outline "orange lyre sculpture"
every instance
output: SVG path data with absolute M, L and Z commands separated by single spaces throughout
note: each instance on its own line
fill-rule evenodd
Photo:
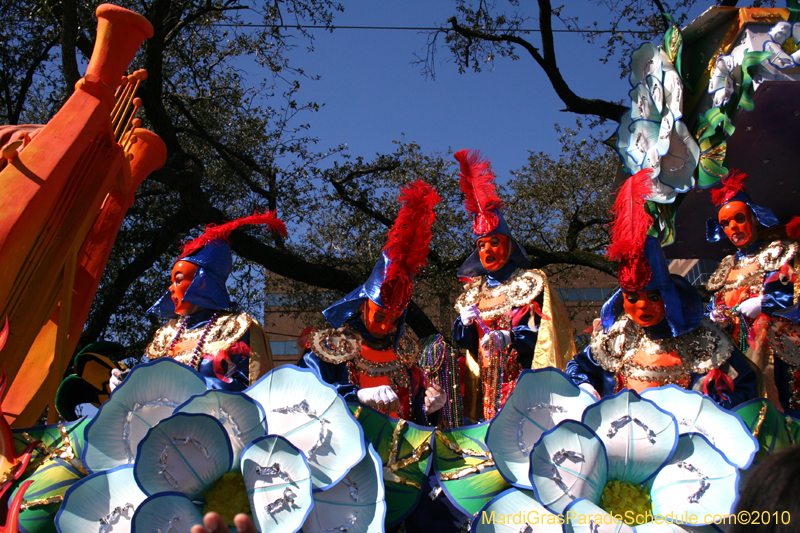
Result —
M 84 78 L 77 83 L 75 92 L 49 123 L 40 128 L 22 126 L 3 148 L 0 169 L 0 321 L 9 320 L 9 334 L 0 362 L 7 369 L 8 387 L 1 410 L 12 427 L 31 427 L 49 404 L 48 421 L 56 422 L 54 396 L 78 341 L 114 241 L 127 210 L 133 203 L 135 190 L 150 173 L 164 165 L 167 148 L 157 135 L 141 128 L 134 115 L 141 102 L 134 93 L 147 74 L 142 70 L 125 77 L 124 73 L 142 43 L 153 34 L 152 26 L 143 16 L 106 3 L 97 8 L 98 25 L 97 40 Z

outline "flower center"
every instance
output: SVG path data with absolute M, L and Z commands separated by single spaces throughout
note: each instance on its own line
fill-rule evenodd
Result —
M 795 41 L 793 37 L 788 37 L 781 47 L 786 53 L 790 55 L 797 51 L 800 47 Z
M 231 472 L 222 476 L 214 485 L 211 489 L 205 491 L 204 496 L 206 500 L 203 510 L 203 514 L 213 511 L 218 513 L 229 526 L 234 526 L 233 519 L 237 514 L 242 513 L 246 514 L 252 518 L 252 514 L 246 488 L 243 477 L 239 472 Z
M 652 505 L 648 490 L 640 485 L 618 480 L 612 480 L 605 484 L 599 505 L 601 508 L 615 517 L 619 516 L 623 522 L 630 526 L 642 525 L 653 520 Z

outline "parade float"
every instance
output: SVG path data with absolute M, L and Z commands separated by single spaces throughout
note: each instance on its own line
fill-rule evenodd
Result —
M 478 532 L 579 531 L 715 531 L 731 513 L 753 465 L 800 438 L 800 425 L 763 397 L 726 410 L 701 393 L 671 385 L 636 392 L 626 389 L 598 400 L 557 369 L 524 370 L 502 409 L 490 420 L 466 426 L 457 394 L 451 395 L 440 427 L 421 426 L 345 400 L 311 371 L 288 367 L 273 370 L 242 392 L 208 391 L 200 373 L 167 358 L 136 366 L 92 417 L 58 424 L 55 393 L 74 351 L 117 231 L 141 181 L 165 162 L 164 144 L 135 120 L 135 92 L 146 73 L 123 74 L 151 29 L 144 17 L 107 4 L 98 8 L 98 40 L 87 73 L 60 112 L 46 125 L 2 130 L 0 222 L 0 347 L 3 361 L 0 478 L 8 506 L 3 532 L 188 532 L 209 511 L 250 514 L 259 531 L 383 531 L 400 524 L 421 500 L 443 498 L 466 518 L 462 528 Z M 702 244 L 704 220 L 715 213 L 706 191 L 735 167 L 755 176 L 750 193 L 767 196 L 783 225 L 796 213 L 793 134 L 799 128 L 800 28 L 797 9 L 713 8 L 683 29 L 672 26 L 661 45 L 645 44 L 631 55 L 630 105 L 613 140 L 622 162 L 617 185 L 645 168 L 652 180 L 647 207 L 654 221 L 651 232 L 671 258 L 720 257 L 729 252 Z M 447 390 L 460 388 L 454 351 L 437 340 L 422 350 L 418 365 Z M 47 407 L 49 425 L 30 428 Z M 431 492 L 420 493 L 427 479 L 434 479 Z

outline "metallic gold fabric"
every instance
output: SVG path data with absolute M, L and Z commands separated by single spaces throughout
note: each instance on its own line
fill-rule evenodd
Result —
M 536 347 L 532 364 L 532 369 L 554 367 L 564 371 L 568 362 L 573 359 L 576 352 L 573 334 L 566 309 L 560 298 L 552 289 L 545 273 L 535 269 L 544 279 L 543 296 L 543 306 L 542 313 L 551 320 L 540 319 L 540 321 Z M 533 314 L 532 312 L 530 326 L 533 327 Z

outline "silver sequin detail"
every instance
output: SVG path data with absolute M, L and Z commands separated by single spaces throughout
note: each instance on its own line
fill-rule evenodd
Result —
M 168 456 L 169 450 L 169 446 L 165 446 L 160 455 L 158 460 L 159 468 L 158 474 L 163 476 L 168 483 L 175 489 L 179 488 L 179 485 L 176 479 L 168 472 L 167 467 Z
M 130 503 L 127 503 L 123 506 L 116 506 L 107 516 L 99 518 L 100 525 L 98 533 L 106 533 L 112 525 L 117 523 L 120 517 L 123 517 L 129 520 L 132 518 L 128 516 L 128 512 L 134 510 L 134 506 Z
M 288 486 L 284 491 L 283 496 L 264 507 L 267 512 L 272 515 L 285 509 L 289 511 L 300 508 L 294 502 L 297 496 Z
M 358 487 L 356 483 L 349 478 L 349 476 L 346 476 L 343 481 L 343 484 L 349 488 L 349 492 L 351 497 L 354 501 L 354 502 L 358 503 Z
M 343 525 L 332 528 L 322 531 L 322 533 L 328 533 L 347 532 L 356 524 L 358 514 L 357 511 L 353 511 L 353 515 L 347 523 Z
M 311 409 L 307 401 L 303 399 L 303 401 L 290 407 L 290 406 L 273 409 L 273 412 L 284 414 L 297 413 L 301 413 L 305 414 L 310 418 L 319 421 L 321 426 L 319 436 L 317 443 L 308 450 L 307 455 L 312 455 L 324 444 L 327 437 L 331 432 L 325 426 L 331 422 L 324 418 L 320 418 L 313 409 Z
M 287 472 L 282 471 L 280 467 L 280 463 L 275 462 L 271 466 L 263 467 L 257 464 L 255 470 L 256 474 L 269 477 L 278 477 L 289 483 L 293 483 L 293 481 Z
M 625 415 L 617 420 L 612 422 L 607 433 L 608 438 L 612 438 L 617 434 L 620 429 L 629 423 L 632 422 L 640 427 L 646 434 L 646 438 L 651 444 L 655 444 L 656 440 L 656 434 L 637 418 L 633 418 L 629 415 Z
M 180 516 L 176 516 L 176 517 L 168 522 L 166 528 L 163 530 L 159 528 L 156 533 L 168 533 L 171 531 L 179 532 L 179 530 L 174 524 L 180 521 L 181 517 Z
M 437 483 L 432 489 L 428 495 L 431 500 L 435 500 L 440 495 L 443 490 L 441 486 Z
M 545 409 L 554 412 L 562 413 L 566 411 L 565 407 L 542 402 L 534 406 L 530 407 L 526 409 L 528 416 L 538 410 Z M 522 454 L 529 455 L 531 450 L 527 445 L 524 439 L 524 425 L 527 420 L 524 416 L 519 422 L 518 429 L 518 445 Z
M 240 438 L 241 434 L 241 431 L 238 425 L 235 421 L 230 414 L 223 409 L 219 407 L 218 414 L 218 419 L 222 424 L 229 423 L 234 437 L 241 440 Z
M 522 525 L 518 532 L 519 533 L 533 533 L 533 528 L 526 521 L 526 523 Z
M 694 432 L 700 433 L 708 439 L 711 444 L 715 444 L 714 437 L 702 427 L 698 425 L 692 426 L 693 422 L 691 419 L 682 419 L 678 424 L 683 427 L 690 428 Z
M 177 437 L 173 436 L 171 439 L 172 443 L 176 445 L 187 444 L 193 444 L 203 455 L 207 460 L 211 458 L 211 455 L 207 449 L 199 440 L 194 437 Z
M 568 488 L 561 477 L 556 465 L 560 465 L 567 459 L 575 463 L 584 462 L 585 458 L 583 454 L 573 451 L 567 451 L 563 449 L 554 454 L 552 458 L 551 471 L 551 478 L 562 491 L 573 500 L 577 497 L 570 493 Z
M 167 398 L 159 398 L 148 402 L 143 405 L 136 403 L 131 411 L 128 412 L 123 428 L 123 442 L 128 464 L 133 464 L 135 457 L 130 440 L 131 423 L 135 414 L 141 412 L 144 408 L 149 407 L 167 406 L 169 407 L 176 408 L 179 404 L 176 403 Z
M 699 479 L 700 485 L 698 490 L 687 498 L 689 503 L 697 503 L 704 494 L 710 487 L 710 483 L 707 476 L 694 466 L 684 461 L 680 461 L 675 464 L 680 468 L 682 468 L 697 475 Z

